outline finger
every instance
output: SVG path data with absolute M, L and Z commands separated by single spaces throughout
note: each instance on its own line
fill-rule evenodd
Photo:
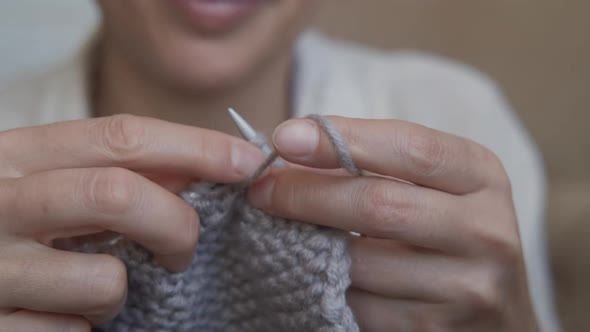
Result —
M 375 237 L 393 239 L 422 247 L 456 252 L 460 252 L 472 244 L 468 236 L 461 232 L 465 229 L 461 209 L 457 209 L 458 200 L 456 196 L 430 189 L 376 177 L 335 177 L 297 170 L 277 170 L 251 188 L 248 197 L 254 206 L 277 216 L 359 233 Z
M 191 177 L 179 175 L 162 173 L 145 173 L 141 174 L 149 180 L 161 186 L 171 192 L 176 193 L 180 192 L 181 190 L 185 188 L 191 183 L 200 181 L 198 179 Z
M 437 331 L 441 329 L 437 311 L 437 305 L 413 301 L 391 299 L 368 292 L 352 288 L 347 292 L 347 301 L 352 310 L 361 331 L 373 332 L 406 331 Z
M 25 310 L 20 310 L 4 317 L 0 317 L 0 332 L 90 332 L 91 328 L 90 323 L 85 319 L 81 317 L 70 315 L 64 315 L 29 311 Z
M 497 174 L 503 170 L 497 158 L 488 150 L 469 140 L 422 126 L 398 120 L 377 120 L 355 119 L 340 117 L 328 117 L 341 133 L 348 146 L 353 159 L 358 167 L 368 171 L 397 178 L 424 186 L 452 193 L 461 194 L 475 191 L 490 183 L 496 185 Z M 333 168 L 340 167 L 338 156 L 328 137 L 313 120 L 306 119 L 287 121 L 276 129 L 273 140 L 279 154 L 288 161 L 321 168 Z
M 97 244 L 99 245 L 111 243 L 118 241 L 120 239 L 121 235 L 117 233 L 109 231 L 103 231 L 103 232 L 86 235 L 71 237 L 54 239 L 52 242 L 42 243 L 53 248 L 61 250 L 75 251 L 79 250 L 84 246 L 90 244 Z
M 352 263 L 350 271 L 352 286 L 358 289 L 390 298 L 412 300 L 433 303 L 447 301 L 452 298 L 448 292 L 455 288 L 454 285 L 456 276 L 461 273 L 460 265 L 451 258 L 429 250 L 420 249 L 389 240 L 366 237 L 352 237 L 349 251 L 352 259 Z
M 22 178 L 7 180 L 0 184 L 0 218 L 13 219 L 17 216 L 18 220 L 4 225 L 0 224 L 6 233 L 25 236 L 33 236 L 43 243 L 50 243 L 54 239 L 90 234 L 106 230 L 117 232 L 139 243 L 155 254 L 156 259 L 164 266 L 175 271 L 184 269 L 190 262 L 197 242 L 199 229 L 199 219 L 194 209 L 179 197 L 133 172 L 124 169 L 112 168 L 92 169 L 57 170 L 35 174 Z
M 254 146 L 240 139 L 219 132 L 170 123 L 155 119 L 123 115 L 109 117 L 65 122 L 42 126 L 16 129 L 0 133 L 0 151 L 2 151 L 2 161 L 10 164 L 0 165 L 0 176 L 20 176 L 43 171 L 65 168 L 106 167 L 120 167 L 149 172 L 165 172 L 201 178 L 217 182 L 231 182 L 241 180 L 253 173 L 264 160 L 264 154 Z
M 0 253 L 0 260 L 3 269 L 0 278 L 0 307 L 23 309 L 40 312 L 48 312 L 62 314 L 73 314 L 83 316 L 96 324 L 103 323 L 113 318 L 120 310 L 126 299 L 127 291 L 127 280 L 126 269 L 123 263 L 114 257 L 109 255 L 89 254 L 61 251 L 45 247 L 34 242 L 30 243 L 19 242 L 9 248 L 10 252 Z

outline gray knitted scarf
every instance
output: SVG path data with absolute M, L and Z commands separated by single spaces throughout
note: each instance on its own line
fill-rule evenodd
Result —
M 150 253 L 142 247 L 125 239 L 106 245 L 88 245 L 82 251 L 108 253 L 120 258 L 128 268 L 128 297 L 124 308 L 115 319 L 101 329 L 106 332 L 143 331 L 181 332 L 222 331 L 234 332 L 294 331 L 351 332 L 359 330 L 346 299 L 346 291 L 350 283 L 349 273 L 350 259 L 347 248 L 350 233 L 295 221 L 272 217 L 247 204 L 245 188 L 261 173 L 258 172 L 242 184 L 226 185 L 203 183 L 192 184 L 179 195 L 199 213 L 201 231 L 197 250 L 190 267 L 183 273 L 170 273 L 156 263 Z M 342 166 L 356 176 L 360 173 L 353 163 L 345 143 L 340 135 L 325 118 L 313 115 L 308 117 L 317 122 L 331 140 L 340 156 Z M 277 155 L 272 154 L 259 171 L 269 166 Z

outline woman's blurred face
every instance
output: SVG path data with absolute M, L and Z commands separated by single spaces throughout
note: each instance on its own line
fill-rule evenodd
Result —
M 304 26 L 313 3 L 318 0 L 98 0 L 103 13 L 103 22 L 110 44 L 129 61 L 148 74 L 184 90 L 200 91 L 222 89 L 240 82 L 289 50 L 292 42 Z

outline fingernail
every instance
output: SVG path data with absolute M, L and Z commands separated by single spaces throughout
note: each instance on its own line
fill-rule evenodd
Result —
M 307 120 L 289 120 L 278 127 L 275 131 L 273 138 L 274 144 L 281 153 L 295 157 L 303 157 L 310 156 L 316 149 L 319 143 L 320 136 L 318 127 L 314 122 Z
M 275 179 L 273 176 L 268 176 L 261 181 L 256 183 L 249 189 L 248 198 L 251 204 L 255 207 L 261 209 L 268 209 L 271 205 L 271 200 L 273 189 L 274 189 Z
M 244 142 L 243 144 L 234 144 L 231 148 L 231 159 L 232 165 L 235 171 L 242 177 L 250 176 L 263 164 L 264 160 L 264 156 L 263 152 L 254 147 L 249 144 Z

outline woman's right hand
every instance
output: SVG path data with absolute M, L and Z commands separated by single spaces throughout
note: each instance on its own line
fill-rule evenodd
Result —
M 150 178 L 198 179 L 226 183 L 239 181 L 247 177 L 263 162 L 264 156 L 257 148 L 240 139 L 214 131 L 169 123 L 160 120 L 123 115 L 66 122 L 0 132 L 0 331 L 90 331 L 90 325 L 103 322 L 115 316 L 125 301 L 127 288 L 126 269 L 122 262 L 112 256 L 97 254 L 87 254 L 58 250 L 53 246 L 54 240 L 110 231 L 120 233 L 149 249 L 163 266 L 173 271 L 182 271 L 190 262 L 198 239 L 199 221 L 196 212 L 162 183 L 150 180 L 146 174 L 157 175 Z

